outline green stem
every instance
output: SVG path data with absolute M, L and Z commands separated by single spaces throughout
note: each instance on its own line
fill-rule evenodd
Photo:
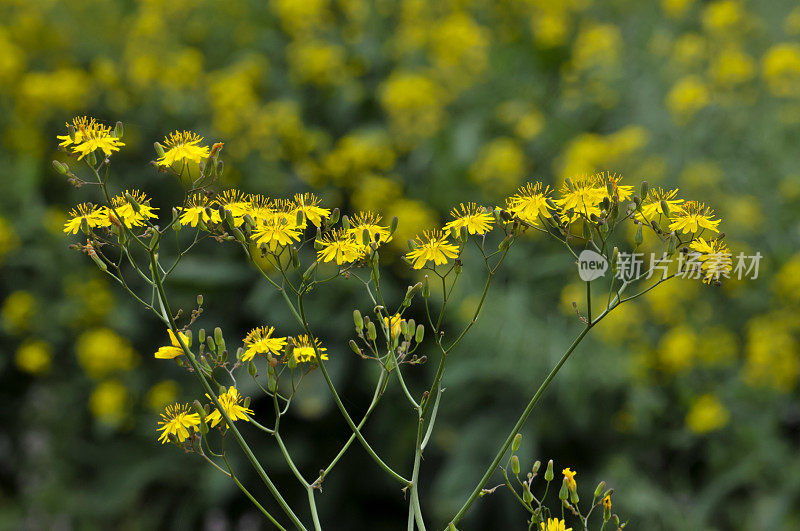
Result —
M 512 443 L 514 438 L 519 432 L 543 394 L 561 368 L 581 341 L 586 335 L 595 323 L 589 322 L 573 342 L 533 396 L 484 474 L 479 483 L 475 488 L 468 499 L 450 522 L 454 526 L 460 521 L 480 494 L 482 490 L 493 474 L 508 449 Z

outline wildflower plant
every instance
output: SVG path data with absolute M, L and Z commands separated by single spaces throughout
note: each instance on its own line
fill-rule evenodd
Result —
M 218 190 L 218 180 L 223 172 L 222 143 L 206 146 L 202 137 L 187 131 L 168 134 L 164 147 L 157 142 L 154 167 L 184 185 L 185 197 L 169 211 L 155 209 L 145 191 L 120 189 L 111 179 L 111 159 L 122 144 L 123 124 L 107 127 L 90 118 L 75 118 L 59 144 L 76 159 L 69 163 L 54 161 L 54 168 L 75 185 L 95 188 L 91 201 L 74 207 L 63 231 L 86 239 L 74 246 L 165 326 L 165 344 L 156 350 L 153 357 L 185 368 L 201 385 L 192 404 L 169 404 L 157 424 L 158 441 L 178 445 L 231 479 L 274 526 L 321 529 L 324 518 L 315 505 L 326 479 L 355 441 L 376 464 L 376 469 L 396 482 L 408 501 L 407 529 L 426 529 L 419 475 L 443 400 L 444 382 L 455 351 L 478 321 L 492 284 L 509 253 L 526 244 L 530 233 L 543 233 L 565 249 L 567 260 L 583 268 L 587 252 L 600 267 L 616 274 L 584 276 L 585 301 L 574 305 L 581 330 L 530 399 L 459 510 L 445 524 L 453 530 L 479 497 L 496 491 L 486 485 L 499 472 L 527 514 L 528 527 L 547 531 L 588 528 L 593 511 L 603 511 L 602 526 L 625 527 L 611 511 L 611 493 L 602 483 L 595 491 L 591 503 L 581 509 L 575 471 L 565 467 L 556 510 L 546 498 L 554 477 L 552 460 L 546 467 L 543 492 L 535 493 L 540 462 L 521 480 L 518 452 L 522 428 L 554 378 L 587 334 L 618 307 L 687 272 L 707 284 L 719 284 L 731 271 L 730 253 L 711 209 L 702 203 L 680 199 L 677 191 L 651 190 L 644 181 L 637 191 L 617 174 L 601 173 L 566 179 L 555 191 L 539 182 L 527 183 L 496 208 L 466 202 L 452 208 L 451 219 L 440 229 L 426 231 L 411 240 L 402 261 L 417 279 L 399 300 L 387 299 L 381 280 L 383 246 L 394 238 L 401 220 L 396 217 L 387 222 L 373 212 L 342 213 L 308 192 L 281 199 L 237 190 Z M 173 308 L 168 295 L 169 279 L 180 263 L 202 240 L 236 246 L 282 300 L 295 325 L 289 330 L 262 323 L 234 345 L 229 345 L 218 327 L 210 334 L 194 325 L 204 310 L 202 294 L 191 311 Z M 355 355 L 378 368 L 372 401 L 359 419 L 344 403 L 326 365 L 336 363 L 343 350 L 319 337 L 307 312 L 308 294 L 335 281 L 352 282 L 363 288 L 364 299 L 353 304 L 354 335 L 348 346 Z M 303 377 L 317 369 L 351 434 L 329 463 L 321 463 L 317 476 L 299 470 L 280 434 L 281 421 L 302 389 Z M 406 471 L 388 465 L 361 432 L 390 385 L 396 385 L 410 408 L 416 434 Z M 250 447 L 245 436 L 270 436 L 307 498 L 310 523 L 298 516 L 306 511 L 290 506 Z M 484 271 L 484 285 L 467 323 L 459 330 L 449 330 L 447 315 L 464 266 Z M 231 438 L 239 446 L 283 514 L 272 514 L 257 499 L 257 494 L 239 480 L 229 458 Z M 620 249 L 650 250 L 651 261 L 631 275 L 617 275 L 625 263 Z M 272 412 L 254 409 L 238 383 L 243 379 L 251 381 L 272 403 Z M 435 376 L 422 390 L 409 385 L 405 376 L 419 364 L 435 363 Z M 425 315 L 425 323 L 416 323 L 409 315 L 412 305 Z

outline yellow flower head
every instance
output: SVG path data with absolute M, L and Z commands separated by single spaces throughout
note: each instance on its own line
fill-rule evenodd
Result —
M 150 199 L 143 193 L 137 190 L 128 190 L 112 199 L 113 209 L 120 218 L 120 221 L 129 227 L 137 227 L 144 226 L 147 218 L 156 218 L 155 210 L 157 209 L 149 206 Z M 125 196 L 125 194 L 131 196 L 138 206 L 138 212 Z
M 456 258 L 459 254 L 459 246 L 449 243 L 447 236 L 440 230 L 434 231 L 424 231 L 423 234 L 415 239 L 416 248 L 406 254 L 406 258 L 411 261 L 414 269 L 422 269 L 429 261 L 433 261 L 435 266 L 446 264 L 448 259 Z
M 573 210 L 574 214 L 571 219 L 572 222 L 582 216 L 588 218 L 591 214 L 600 215 L 601 211 L 598 205 L 606 195 L 607 191 L 604 183 L 598 175 L 582 175 L 575 178 L 569 183 L 565 182 L 561 187 L 560 191 L 562 198 L 554 201 L 566 210 Z
M 80 154 L 78 160 L 98 149 L 102 150 L 106 156 L 110 156 L 114 152 L 119 150 L 119 148 L 126 145 L 115 137 L 111 127 L 102 125 L 93 118 L 83 117 L 73 119 L 74 134 L 70 135 L 57 136 L 58 139 L 63 141 L 59 145 L 63 147 L 70 147 L 73 154 Z M 71 126 L 67 124 L 68 129 Z
M 492 215 L 484 210 L 484 208 L 474 203 L 461 203 L 459 206 L 452 209 L 451 214 L 455 219 L 444 226 L 445 230 L 455 229 L 457 233 L 465 226 L 469 234 L 484 234 L 491 230 L 494 219 Z
M 256 354 L 265 354 L 270 353 L 278 355 L 287 342 L 287 337 L 271 337 L 275 330 L 274 327 L 269 327 L 264 326 L 255 328 L 249 332 L 243 341 L 246 347 L 241 359 L 244 361 L 249 361 L 253 359 Z
M 196 227 L 201 220 L 204 223 L 221 223 L 222 220 L 219 211 L 214 207 L 205 194 L 201 193 L 195 193 L 189 200 L 186 207 L 181 208 L 181 214 L 178 221 L 181 225 L 186 226 Z
M 251 216 L 256 222 L 263 221 L 275 212 L 274 204 L 271 198 L 268 197 L 261 194 L 255 194 L 250 196 L 246 209 L 246 213 L 251 215 Z
M 227 211 L 231 212 L 237 227 L 241 225 L 245 214 L 249 213 L 251 204 L 250 201 L 250 196 L 236 189 L 230 189 L 222 192 L 216 196 L 214 202 L 222 207 Z
M 389 317 L 384 317 L 384 321 L 387 328 L 390 332 L 391 340 L 393 340 L 401 335 L 401 323 L 405 321 L 401 317 L 399 313 Z
M 572 528 L 567 528 L 564 519 L 548 518 L 547 523 L 541 522 L 540 525 L 540 531 L 572 531 Z
M 636 212 L 635 218 L 646 223 L 647 223 L 656 216 L 662 215 L 666 215 L 660 203 L 663 201 L 667 204 L 670 216 L 676 215 L 682 208 L 683 199 L 675 199 L 679 189 L 666 191 L 659 187 L 649 189 L 647 196 L 643 200 L 641 205 L 642 213 Z
M 157 439 L 163 444 L 169 442 L 169 435 L 171 434 L 175 436 L 179 442 L 182 442 L 191 436 L 190 429 L 200 424 L 200 418 L 198 414 L 192 411 L 188 404 L 182 404 L 177 403 L 166 407 L 164 412 L 160 414 L 162 420 L 158 421 L 160 427 L 156 430 L 162 432 Z
M 168 329 L 167 331 L 170 337 L 171 345 L 161 347 L 155 352 L 154 357 L 158 359 L 173 359 L 183 354 L 183 350 L 178 339 L 172 330 Z M 187 335 L 179 331 L 178 334 L 187 346 L 189 345 L 189 339 Z
M 302 194 L 295 194 L 293 201 L 296 211 L 302 212 L 306 220 L 310 221 L 315 227 L 320 227 L 323 219 L 329 217 L 331 210 L 318 206 L 321 200 L 313 194 L 309 193 Z
M 199 145 L 204 139 L 195 133 L 187 131 L 175 131 L 165 138 L 164 143 L 167 149 L 164 155 L 158 158 L 157 163 L 161 166 L 170 166 L 177 161 L 192 161 L 198 163 L 209 156 L 209 147 Z
M 288 245 L 296 241 L 299 241 L 302 234 L 300 227 L 296 226 L 291 217 L 282 212 L 274 212 L 273 212 L 260 219 L 260 223 L 254 231 L 253 236 L 255 240 L 258 244 L 266 244 L 270 251 L 274 251 L 280 246 Z
M 701 237 L 690 243 L 690 248 L 698 254 L 696 258 L 699 261 L 704 283 L 708 284 L 719 282 L 720 278 L 728 278 L 732 269 L 732 259 L 730 251 L 721 239 L 706 241 Z
M 70 219 L 64 225 L 63 232 L 75 234 L 79 231 L 84 220 L 89 228 L 106 227 L 111 224 L 108 214 L 108 209 L 105 207 L 97 207 L 89 203 L 83 203 L 78 205 L 69 212 Z
M 568 488 L 570 491 L 575 492 L 577 487 L 576 482 L 574 478 L 577 474 L 577 472 L 571 470 L 571 468 L 566 468 L 562 470 L 563 477 L 567 480 Z
M 351 227 L 349 231 L 356 239 L 357 242 L 361 242 L 363 233 L 365 229 L 369 232 L 370 240 L 379 243 L 388 243 L 391 239 L 389 227 L 379 225 L 382 218 L 378 214 L 368 211 L 361 211 L 349 218 Z
M 547 203 L 550 193 L 549 186 L 544 188 L 541 182 L 532 183 L 528 182 L 525 186 L 519 188 L 517 193 L 506 199 L 506 207 L 509 212 L 523 221 L 532 225 L 539 225 L 539 217 L 552 217 Z
M 622 175 L 609 172 L 602 172 L 595 175 L 598 181 L 598 185 L 601 194 L 600 199 L 607 195 L 609 184 L 611 189 L 618 197 L 620 202 L 625 201 L 631 198 L 633 194 L 633 186 L 629 185 L 622 185 L 618 184 L 622 181 Z
M 250 421 L 247 415 L 254 414 L 252 410 L 240 404 L 242 398 L 236 387 L 230 387 L 226 393 L 222 394 L 218 397 L 220 403 L 222 407 L 231 419 L 233 421 L 241 420 Z M 211 412 L 206 418 L 212 427 L 216 427 L 223 419 L 223 418 L 218 408 Z
M 328 360 L 327 349 L 321 346 L 320 340 L 315 337 L 313 343 L 308 335 L 299 335 L 293 339 L 294 348 L 293 349 L 293 356 L 298 363 L 307 362 L 315 362 L 317 358 L 317 350 L 320 354 L 322 360 Z
M 673 231 L 679 231 L 685 233 L 696 233 L 701 229 L 708 229 L 716 233 L 720 232 L 717 228 L 721 220 L 713 220 L 714 210 L 697 201 L 688 201 L 682 205 L 682 209 L 674 213 L 672 220 L 668 228 Z
M 367 252 L 367 247 L 357 240 L 355 235 L 343 229 L 336 229 L 324 235 L 319 244 L 323 247 L 317 251 L 318 258 L 324 262 L 335 261 L 338 266 L 355 262 L 364 257 Z
M 608 494 L 603 498 L 602 503 L 605 511 L 610 511 L 612 506 L 610 494 Z

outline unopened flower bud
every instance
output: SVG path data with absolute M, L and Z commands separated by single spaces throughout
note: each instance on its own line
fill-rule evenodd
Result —
M 519 475 L 520 470 L 520 466 L 519 459 L 517 455 L 512 455 L 510 460 L 512 472 L 516 475 Z
M 572 504 L 576 504 L 579 503 L 579 497 L 577 491 L 578 490 L 570 490 L 570 500 Z
M 56 171 L 63 175 L 68 175 L 69 173 L 69 166 L 66 164 L 56 160 L 53 160 L 52 163 L 53 166 Z
M 667 254 L 669 256 L 673 255 L 676 251 L 677 243 L 677 238 L 674 231 L 669 235 L 668 241 Z
M 335 224 L 339 221 L 340 215 L 340 211 L 338 207 L 334 208 L 329 218 L 328 217 L 328 221 L 330 225 L 331 226 Z
M 515 453 L 517 452 L 521 444 L 522 439 L 522 435 L 523 434 L 519 433 L 515 435 L 515 436 L 512 443 L 512 452 Z
M 417 343 L 421 343 L 423 341 L 424 337 L 424 327 L 422 324 L 418 324 L 416 328 L 415 336 L 415 340 Z
M 634 241 L 635 247 L 636 247 L 640 246 L 643 242 L 643 232 L 642 225 L 643 224 L 639 223 L 637 225 L 637 229 L 635 234 Z
M 390 226 L 390 231 L 389 235 L 390 237 L 394 234 L 397 229 L 399 222 L 398 216 L 394 216 L 391 221 Z
M 257 372 L 257 368 L 253 360 L 250 360 L 247 366 L 249 375 L 252 376 L 256 376 Z
M 367 325 L 367 336 L 370 341 L 374 341 L 377 337 L 377 332 L 374 323 L 370 322 Z
M 548 482 L 553 480 L 554 476 L 554 464 L 552 459 L 548 461 L 548 462 L 544 478 Z
M 642 201 L 640 196 L 636 195 L 634 195 L 632 199 L 635 206 L 635 207 L 639 207 Z
M 430 295 L 429 279 L 428 275 L 425 275 L 423 281 L 422 294 L 423 298 L 427 299 Z
M 122 138 L 124 134 L 124 130 L 122 121 L 117 121 L 115 125 L 114 132 L 114 136 L 117 138 Z
M 357 309 L 353 311 L 353 316 L 355 327 L 357 332 L 359 332 L 363 330 L 364 324 L 364 322 L 361 314 L 359 310 L 358 311 Z
M 523 501 L 528 504 L 530 504 L 533 500 L 533 496 L 530 490 L 529 484 L 525 481 L 523 484 Z
M 165 152 L 163 147 L 159 142 L 155 142 L 154 144 L 154 148 L 158 157 L 160 158 L 165 156 Z
M 354 353 L 360 356 L 362 354 L 360 349 L 354 340 L 350 340 L 349 343 L 350 348 L 352 349 Z
M 569 496 L 568 479 L 565 477 L 562 482 L 562 485 L 559 491 L 558 497 L 562 502 L 566 500 Z
M 319 262 L 315 261 L 309 267 L 303 274 L 302 279 L 303 282 L 307 282 L 310 279 L 314 272 Z
M 362 238 L 362 242 L 364 246 L 368 246 L 371 242 L 371 238 L 369 230 L 365 228 L 362 232 L 361 236 Z
M 662 211 L 667 218 L 671 217 L 670 216 L 670 209 L 668 204 L 666 200 L 662 199 L 660 202 L 660 206 Z
M 245 397 L 243 401 L 243 406 L 246 408 L 248 408 L 250 404 L 251 400 L 252 399 L 248 396 L 249 397 Z
M 350 228 L 350 223 L 349 218 L 347 215 L 343 215 L 345 216 L 342 216 L 342 226 L 344 229 L 345 230 L 349 230 Z
M 540 469 L 541 463 L 541 461 L 537 460 L 533 463 L 532 472 L 533 474 L 537 474 L 539 469 Z
M 648 194 L 649 190 L 649 185 L 647 181 L 642 181 L 640 188 L 640 197 L 642 198 L 646 198 Z
M 602 494 L 604 490 L 606 485 L 605 481 L 601 481 L 597 486 L 594 492 L 594 498 L 598 497 Z
M 223 337 L 221 328 L 219 327 L 215 327 L 214 334 L 215 341 L 218 347 L 218 349 L 223 350 L 225 349 L 225 342 Z

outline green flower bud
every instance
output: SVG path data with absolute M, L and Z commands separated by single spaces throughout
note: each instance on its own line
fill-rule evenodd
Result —
M 208 347 L 211 352 L 216 352 L 216 346 L 214 340 L 210 335 L 206 339 L 206 343 Z
M 254 377 L 257 373 L 257 369 L 256 365 L 252 359 L 248 363 L 247 367 L 249 375 Z
M 369 246 L 371 242 L 371 238 L 369 230 L 365 228 L 362 232 L 362 242 L 364 246 Z
M 293 268 L 296 269 L 298 268 L 300 264 L 299 260 L 299 256 L 297 248 L 293 245 L 291 246 L 290 247 L 290 253 L 291 263 Z
M 522 435 L 523 434 L 519 433 L 515 435 L 515 436 L 512 443 L 512 452 L 515 453 L 517 452 L 521 444 L 522 439 Z
M 350 223 L 349 218 L 347 215 L 343 215 L 345 216 L 342 216 L 342 225 L 345 230 L 349 230 L 350 228 Z
M 418 324 L 416 328 L 415 336 L 415 340 L 417 343 L 421 343 L 423 341 L 424 337 L 424 327 L 422 324 Z
M 397 229 L 399 222 L 398 216 L 394 216 L 391 221 L 390 226 L 390 237 L 394 234 Z
M 198 415 L 200 417 L 201 421 L 204 421 L 206 417 L 206 412 L 202 405 L 199 401 L 195 399 L 192 404 L 195 411 Z
M 220 327 L 215 327 L 214 332 L 214 339 L 217 344 L 220 348 L 224 348 L 224 341 L 222 331 Z
M 222 176 L 224 172 L 224 161 L 220 159 L 221 160 L 217 160 L 217 162 L 215 166 L 215 171 L 217 176 Z
M 66 164 L 56 160 L 52 160 L 52 164 L 55 170 L 59 173 L 63 175 L 68 175 L 69 173 L 69 166 Z
M 370 322 L 367 325 L 367 336 L 370 341 L 374 341 L 377 337 L 377 334 L 376 329 L 374 323 Z
M 523 483 L 523 500 L 526 504 L 530 504 L 533 500 L 533 496 L 530 490 L 529 486 L 527 482 Z
M 122 138 L 124 134 L 124 130 L 122 121 L 117 121 L 115 125 L 114 132 L 114 136 L 117 138 Z
M 670 233 L 668 240 L 667 255 L 669 256 L 673 255 L 676 251 L 677 243 L 677 239 L 674 231 Z
M 638 208 L 640 205 L 642 201 L 641 197 L 637 195 L 634 195 L 632 199 L 635 206 L 636 207 Z
M 408 325 L 407 321 L 403 320 L 401 320 L 400 325 L 400 331 L 403 336 L 407 336 L 408 334 Z
M 597 486 L 594 492 L 594 498 L 598 497 L 602 494 L 604 490 L 606 485 L 605 481 L 601 481 Z
M 232 232 L 237 241 L 241 242 L 242 243 L 246 243 L 246 239 L 245 236 L 239 228 L 234 228 L 233 227 Z
M 552 459 L 548 461 L 548 462 L 544 478 L 548 482 L 553 480 L 554 476 L 554 464 Z
M 635 234 L 634 241 L 635 247 L 639 247 L 643 242 L 643 232 L 642 223 L 638 223 L 637 225 L 637 229 Z
M 539 460 L 536 460 L 533 465 L 532 469 L 532 473 L 535 474 L 537 474 L 539 469 L 540 469 L 541 463 Z
M 205 329 L 200 329 L 198 332 L 198 341 L 201 343 L 205 342 L 206 338 L 206 333 Z
M 357 309 L 353 311 L 353 316 L 355 327 L 357 332 L 359 332 L 363 330 L 364 324 L 364 322 L 361 314 L 359 310 L 358 311 Z
M 646 198 L 648 194 L 649 190 L 649 185 L 647 181 L 642 181 L 640 189 L 640 197 L 642 198 Z
M 408 319 L 410 320 L 405 321 L 406 325 L 405 328 L 405 332 L 403 332 L 404 338 L 405 336 L 406 341 L 410 341 L 412 336 L 415 334 L 416 326 L 416 322 L 412 319 Z
M 124 196 L 127 202 L 130 204 L 133 209 L 135 213 L 139 213 L 141 210 L 141 208 L 137 201 L 127 192 L 125 192 Z
M 155 142 L 154 144 L 154 148 L 158 157 L 160 158 L 165 156 L 165 152 L 163 147 L 159 142 Z
M 350 348 L 352 349 L 354 353 L 360 356 L 362 353 L 355 341 L 351 340 L 350 339 L 349 344 Z
M 666 200 L 662 199 L 660 202 L 660 206 L 662 211 L 667 218 L 671 217 L 670 216 L 670 209 L 668 204 Z
M 332 211 L 332 212 L 328 220 L 329 224 L 329 226 L 335 225 L 339 220 L 340 216 L 340 211 L 338 207 Z
M 428 275 L 425 275 L 423 281 L 422 294 L 423 298 L 427 299 L 430 295 L 429 279 Z
M 572 504 L 577 504 L 579 501 L 579 497 L 577 491 L 578 490 L 570 490 L 570 500 Z
M 106 271 L 107 269 L 107 265 L 93 250 L 88 253 L 90 257 L 95 263 L 101 271 Z
M 250 214 L 245 214 L 243 217 L 245 224 L 252 229 L 256 227 L 256 224 L 254 220 Z
M 562 480 L 562 485 L 559 492 L 558 496 L 559 498 L 562 502 L 566 500 L 569 496 L 568 482 L 566 477 Z
M 308 281 L 310 279 L 314 272 L 318 264 L 317 260 L 311 264 L 307 270 L 303 273 L 302 280 L 304 283 Z
M 512 455 L 510 460 L 512 472 L 516 475 L 519 475 L 520 471 L 520 466 L 519 459 L 517 455 Z
M 252 399 L 248 396 L 243 399 L 243 406 L 246 408 L 248 408 L 250 404 L 251 400 Z

